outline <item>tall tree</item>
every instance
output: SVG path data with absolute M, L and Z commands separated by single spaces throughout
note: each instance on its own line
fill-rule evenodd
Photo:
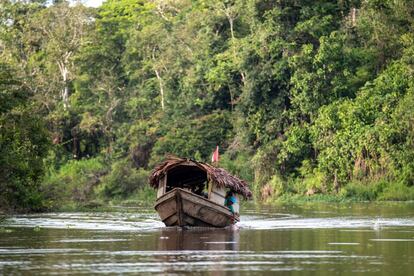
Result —
M 87 28 L 92 19 L 87 9 L 83 5 L 79 4 L 72 6 L 66 1 L 62 1 L 51 6 L 36 14 L 31 20 L 30 24 L 33 31 L 42 36 L 41 45 L 41 54 L 43 55 L 42 64 L 45 70 L 42 70 L 42 77 L 48 76 L 49 80 L 47 81 L 48 85 L 55 85 L 56 89 L 60 90 L 60 97 L 65 111 L 69 106 L 70 87 L 75 75 L 74 58 L 82 45 Z
M 35 110 L 31 104 L 30 93 L 22 80 L 16 79 L 14 75 L 15 71 L 12 67 L 1 62 L 0 65 L 0 210 L 38 210 L 44 207 L 40 186 L 44 171 L 43 159 L 47 155 L 50 143 L 48 132 L 46 130 L 44 121 L 40 116 L 33 114 Z

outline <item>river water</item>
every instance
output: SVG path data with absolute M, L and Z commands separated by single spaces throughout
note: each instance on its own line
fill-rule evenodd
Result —
M 371 204 L 365 203 L 351 205 L 321 204 L 267 207 L 251 205 L 243 209 L 240 223 L 230 229 L 210 229 L 202 228 L 184 229 L 164 227 L 155 212 L 148 208 L 136 208 L 116 207 L 113 212 L 53 213 L 13 216 L 0 225 L 0 275 L 47 275 L 129 274 L 161 274 L 176 275 L 187 274 L 210 275 L 272 275 L 276 274 L 291 275 L 410 275 L 414 269 L 414 203 L 389 203 Z

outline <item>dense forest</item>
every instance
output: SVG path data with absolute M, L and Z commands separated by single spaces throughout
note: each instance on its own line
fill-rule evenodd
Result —
M 88 8 L 77 2 L 34 0 L 0 0 L 0 210 L 35 210 L 55 209 L 67 204 L 84 205 L 115 200 L 150 198 L 147 181 L 150 170 L 168 154 L 208 161 L 217 144 L 220 148 L 220 165 L 250 183 L 257 199 L 270 201 L 294 196 L 313 197 L 322 195 L 363 200 L 414 200 L 414 1 L 408 0 L 106 0 L 100 8 Z

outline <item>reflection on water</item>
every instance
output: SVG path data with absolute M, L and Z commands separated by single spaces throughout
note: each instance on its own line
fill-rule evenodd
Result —
M 175 228 L 166 228 L 161 231 L 161 235 L 158 242 L 158 254 L 156 254 L 156 259 L 163 263 L 162 273 L 170 274 L 179 271 L 183 271 L 183 267 L 188 267 L 188 271 L 201 271 L 205 270 L 224 271 L 226 266 L 233 265 L 238 262 L 238 258 L 234 258 L 235 253 L 239 250 L 239 233 L 237 230 L 227 229 L 201 228 L 195 228 L 183 229 Z M 233 259 L 228 257 L 233 255 Z
M 307 207 L 284 206 L 278 207 L 249 207 L 237 227 L 226 229 L 200 228 L 165 228 L 152 210 L 142 209 L 125 212 L 122 208 L 115 212 L 101 213 L 55 213 L 17 216 L 9 219 L 0 228 L 0 275 L 19 274 L 129 274 L 162 274 L 240 275 L 263 274 L 272 275 L 276 273 L 309 275 L 356 274 L 409 275 L 414 268 L 414 231 L 413 204 L 398 204 L 387 206 L 363 204 L 350 206 L 318 205 Z
M 182 229 L 173 227 L 174 228 L 166 228 L 161 231 L 161 236 L 158 242 L 158 250 L 164 251 L 185 250 L 239 250 L 239 231 L 231 229 L 197 228 Z

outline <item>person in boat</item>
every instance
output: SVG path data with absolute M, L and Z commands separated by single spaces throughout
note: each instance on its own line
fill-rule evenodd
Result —
M 192 192 L 205 198 L 208 198 L 208 194 L 204 191 L 204 183 L 203 185 L 197 186 L 196 187 L 192 189 Z
M 236 197 L 234 195 L 233 191 L 229 190 L 226 194 L 224 205 L 229 208 L 229 209 L 234 216 L 235 213 L 233 205 L 238 202 L 237 201 Z

